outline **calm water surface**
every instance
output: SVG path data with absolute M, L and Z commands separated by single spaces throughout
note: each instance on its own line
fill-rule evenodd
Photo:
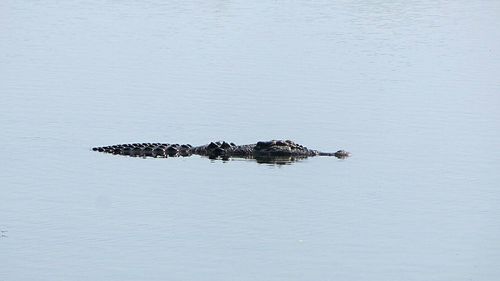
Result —
M 216 1 L 61 1 L 57 0 L 23 1 L 4 0 L 0 5 L 0 231 L 0 280 L 253 280 L 500 280 L 500 79 L 500 1 Z M 328 151 L 345 149 L 354 153 L 350 159 L 312 158 L 286 166 L 264 165 L 251 161 L 211 161 L 204 158 L 148 159 L 126 158 L 92 152 L 90 147 L 127 142 L 174 142 L 198 145 L 220 139 L 244 144 L 275 138 L 291 139 L 312 148 Z

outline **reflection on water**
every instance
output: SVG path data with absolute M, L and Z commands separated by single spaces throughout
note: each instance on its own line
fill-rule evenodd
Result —
M 199 157 L 201 157 L 209 159 L 213 161 L 220 161 L 225 163 L 237 160 L 250 161 L 254 161 L 260 164 L 283 165 L 289 165 L 306 159 L 310 157 L 304 156 L 300 157 L 300 156 L 251 156 L 244 157 L 244 156 L 239 157 L 235 156 L 221 156 L 207 155 L 203 155 Z M 194 156 L 191 154 L 187 155 L 175 154 L 168 154 L 160 156 L 156 155 L 145 155 L 144 153 L 140 153 L 127 155 L 116 153 L 111 153 L 111 154 L 136 158 L 141 158 L 145 159 L 150 157 L 157 158 L 170 158 L 187 157 Z
M 227 162 L 233 160 L 242 160 L 255 161 L 260 164 L 281 165 L 288 165 L 305 160 L 312 157 L 326 157 L 324 156 L 287 156 L 281 155 L 277 156 L 265 155 L 260 155 L 256 156 L 249 156 L 245 157 L 243 156 L 239 157 L 235 156 L 202 156 L 208 158 L 212 160 L 219 160 L 223 162 Z M 339 156 L 329 155 L 328 157 L 332 157 L 340 159 L 345 159 L 350 156 Z
M 268 156 L 258 156 L 253 158 L 257 163 L 261 164 L 282 165 L 289 165 L 294 163 L 305 159 L 309 157 L 305 157 L 295 156 L 296 157 L 288 156 L 274 156 L 276 157 Z

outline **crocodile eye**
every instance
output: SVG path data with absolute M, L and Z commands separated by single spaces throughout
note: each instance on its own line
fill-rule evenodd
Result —
M 279 146 L 286 146 L 289 144 L 284 141 L 276 141 L 276 145 Z

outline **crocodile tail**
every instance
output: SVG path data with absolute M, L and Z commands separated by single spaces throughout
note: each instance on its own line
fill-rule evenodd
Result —
M 130 144 L 120 144 L 107 146 L 97 147 L 93 147 L 92 150 L 95 151 L 120 155 L 135 157 L 166 157 L 187 156 L 191 155 L 191 150 L 192 146 L 188 144 L 184 144 L 182 145 L 178 144 L 158 143 L 132 143 Z

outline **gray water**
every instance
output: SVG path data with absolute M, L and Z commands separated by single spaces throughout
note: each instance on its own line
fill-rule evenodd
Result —
M 500 78 L 500 2 L 492 1 L 116 1 L 5 0 L 0 3 L 0 248 L 0 281 L 35 280 L 367 280 L 500 280 Z M 156 159 L 128 158 L 92 152 L 90 147 L 131 142 L 159 142 L 203 144 L 220 139 L 242 144 L 271 139 L 289 139 L 321 151 L 349 150 L 354 156 L 344 160 L 332 158 L 311 158 L 287 166 L 267 165 L 245 160 L 215 161 L 199 157 Z

